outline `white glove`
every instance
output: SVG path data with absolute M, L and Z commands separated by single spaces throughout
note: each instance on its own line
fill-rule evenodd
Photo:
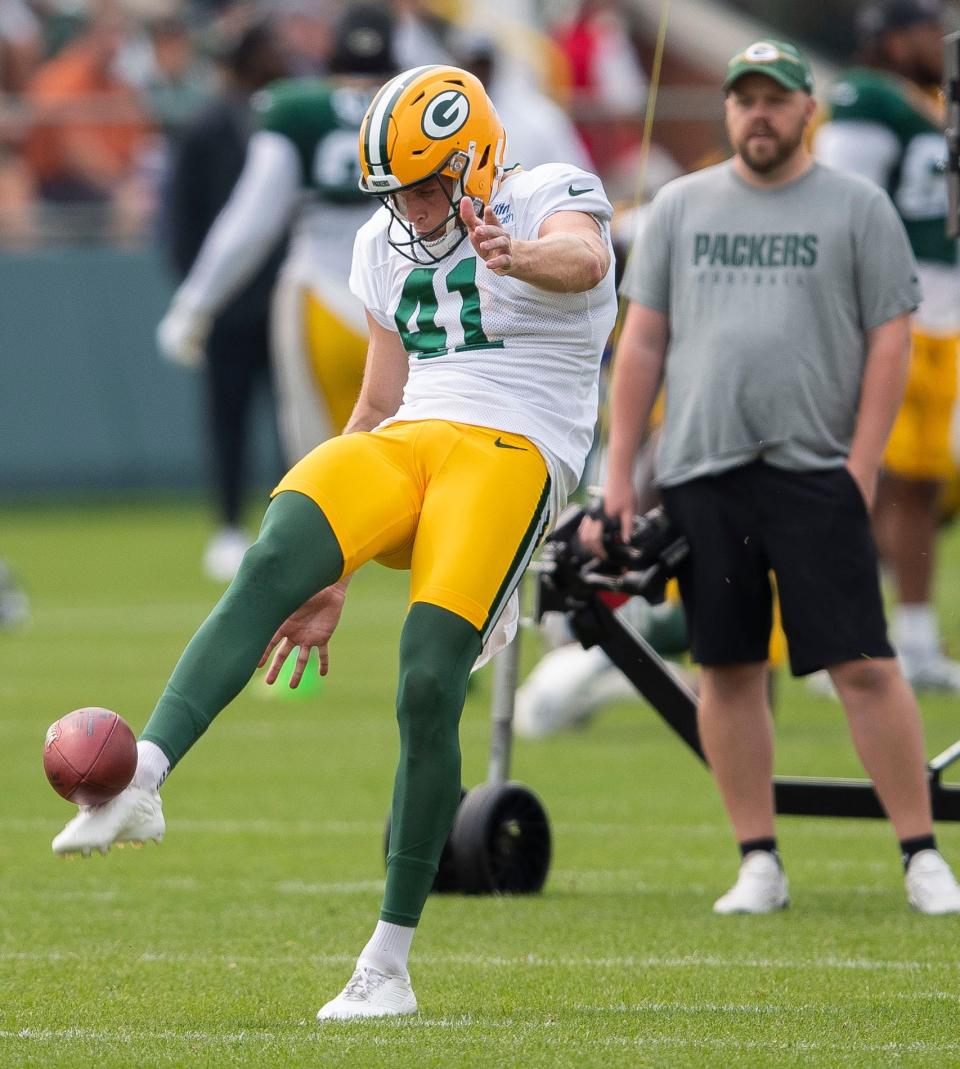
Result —
M 175 299 L 168 311 L 158 325 L 156 332 L 156 340 L 159 351 L 167 360 L 192 370 L 203 367 L 205 347 L 212 323 L 212 317 L 205 312 Z

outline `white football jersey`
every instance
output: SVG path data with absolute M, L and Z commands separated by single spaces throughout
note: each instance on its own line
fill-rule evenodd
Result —
M 598 286 L 583 293 L 552 293 L 488 270 L 466 239 L 451 255 L 430 266 L 416 266 L 391 247 L 386 239 L 391 213 L 384 207 L 357 233 L 350 286 L 379 324 L 399 333 L 409 357 L 409 375 L 400 409 L 389 422 L 440 419 L 522 434 L 538 445 L 554 474 L 562 477 L 564 495 L 576 487 L 593 437 L 598 398 L 598 376 L 602 351 L 615 322 L 617 305 L 612 266 Z M 548 164 L 508 176 L 493 199 L 493 209 L 504 229 L 519 240 L 533 240 L 546 217 L 561 211 L 581 211 L 596 217 L 607 244 L 612 210 L 598 178 L 578 168 L 561 164 Z

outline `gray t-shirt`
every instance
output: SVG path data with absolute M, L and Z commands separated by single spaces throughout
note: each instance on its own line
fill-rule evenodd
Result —
M 840 467 L 848 453 L 854 429 L 866 356 L 866 331 L 918 306 L 920 295 L 913 257 L 901 222 L 885 193 L 868 180 L 816 164 L 790 184 L 769 190 L 752 186 L 737 175 L 730 161 L 669 182 L 647 210 L 621 285 L 623 296 L 668 315 L 670 331 L 665 370 L 666 414 L 657 465 L 657 483 L 668 487 L 759 459 L 786 470 L 814 470 Z

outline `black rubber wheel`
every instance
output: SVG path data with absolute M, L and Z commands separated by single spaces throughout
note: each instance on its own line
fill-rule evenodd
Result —
M 541 802 L 531 790 L 518 783 L 481 785 L 469 791 L 461 803 L 447 846 L 454 867 L 457 889 L 466 894 L 530 894 L 539 892 L 545 883 L 551 859 L 551 836 L 547 815 Z
M 457 883 L 457 875 L 451 853 L 450 841 L 449 836 L 439 860 L 438 871 L 431 889 L 433 893 L 458 893 L 461 889 Z M 389 854 L 389 850 L 391 827 L 391 815 L 388 814 L 385 824 L 383 844 L 383 854 L 385 863 Z M 461 805 L 468 792 L 465 788 L 461 788 L 460 801 Z

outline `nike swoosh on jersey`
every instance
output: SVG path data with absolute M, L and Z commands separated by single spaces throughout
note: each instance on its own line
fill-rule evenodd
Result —
M 499 448 L 523 451 L 529 451 L 524 447 L 516 446 L 502 441 L 499 435 L 495 440 L 494 445 Z
M 581 189 L 576 189 L 572 184 L 568 188 L 568 192 L 569 196 L 574 197 L 593 191 L 593 187 L 589 187 Z

